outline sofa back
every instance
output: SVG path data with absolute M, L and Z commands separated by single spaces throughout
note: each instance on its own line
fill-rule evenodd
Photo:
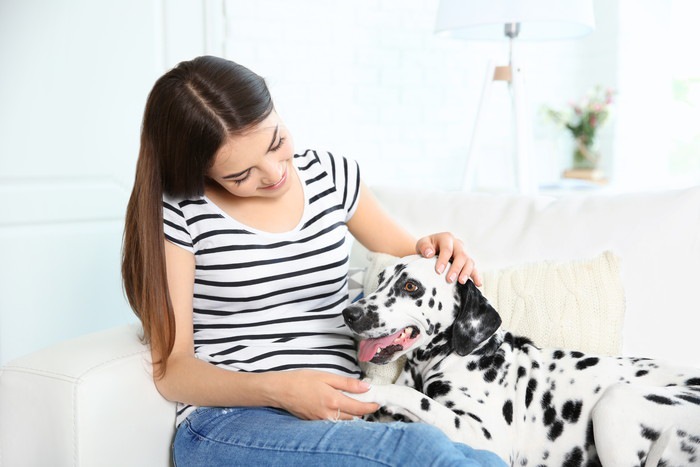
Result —
M 623 332 L 623 351 L 625 355 L 659 358 L 687 365 L 700 366 L 700 354 L 693 345 L 700 322 L 700 306 L 695 292 L 700 286 L 700 187 L 678 190 L 627 194 L 601 193 L 576 193 L 563 196 L 458 193 L 375 187 L 373 192 L 387 212 L 416 237 L 439 231 L 450 231 L 462 238 L 481 271 L 486 271 L 541 261 L 564 261 L 590 258 L 604 251 L 611 251 L 621 259 L 621 274 L 626 300 L 626 311 Z M 363 263 L 366 250 L 356 243 L 353 247 L 352 262 L 356 267 Z

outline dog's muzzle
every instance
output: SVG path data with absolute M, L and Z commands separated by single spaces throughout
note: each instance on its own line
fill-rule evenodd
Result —
M 408 326 L 395 333 L 375 338 L 365 338 L 359 341 L 358 357 L 360 361 L 369 361 L 376 364 L 384 364 L 389 362 L 395 353 L 408 348 L 414 343 L 420 333 L 417 328 L 413 326 Z M 377 327 L 377 317 L 370 312 L 366 313 L 362 307 L 357 305 L 353 305 L 346 308 L 343 312 L 344 319 L 349 328 L 357 335 L 361 334 L 365 331 Z

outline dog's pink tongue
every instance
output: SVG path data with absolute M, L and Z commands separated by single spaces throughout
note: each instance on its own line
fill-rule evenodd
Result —
M 403 331 L 403 330 L 391 335 L 380 338 L 363 340 L 359 342 L 358 357 L 361 362 L 369 362 L 376 354 L 378 348 L 384 348 L 392 344 L 399 336 Z

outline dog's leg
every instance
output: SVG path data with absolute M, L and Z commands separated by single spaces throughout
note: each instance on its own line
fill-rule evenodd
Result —
M 638 465 L 642 462 L 645 467 L 668 466 L 700 466 L 700 393 L 686 387 L 676 386 L 662 388 L 627 384 L 618 384 L 608 388 L 594 408 L 592 413 L 595 442 L 599 457 L 604 466 L 629 465 Z
M 479 442 L 484 439 L 483 432 L 479 427 L 474 426 L 475 422 L 467 417 L 461 418 L 451 410 L 420 392 L 410 387 L 397 385 L 372 385 L 370 390 L 362 394 L 346 394 L 350 397 L 367 402 L 374 402 L 388 408 L 390 412 L 403 416 L 410 420 L 432 424 L 443 431 L 452 440 L 458 442 L 467 442 L 475 448 L 488 448 Z

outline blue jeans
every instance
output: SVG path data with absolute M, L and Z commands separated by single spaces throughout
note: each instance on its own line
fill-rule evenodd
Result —
M 399 466 L 403 467 L 452 466 L 469 466 L 502 467 L 506 464 L 492 452 L 475 450 L 465 445 L 451 442 L 439 429 L 420 423 L 372 423 L 359 420 L 334 422 L 328 421 L 303 421 L 282 410 L 263 408 L 199 408 L 183 421 L 177 431 L 173 448 L 174 461 L 177 467 L 194 466 L 303 466 L 307 467 L 324 466 Z

